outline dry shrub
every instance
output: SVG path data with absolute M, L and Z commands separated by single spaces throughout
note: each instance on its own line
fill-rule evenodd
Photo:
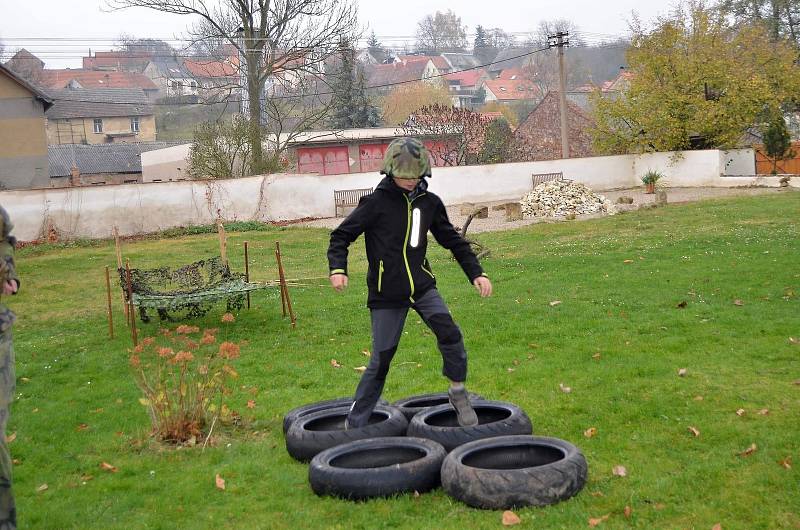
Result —
M 195 326 L 181 325 L 174 330 L 162 329 L 158 336 L 144 338 L 138 346 L 131 351 L 130 364 L 137 385 L 144 394 L 139 401 L 149 409 L 154 436 L 160 440 L 172 443 L 185 443 L 201 438 L 215 416 L 235 413 L 222 404 L 222 396 L 229 392 L 228 384 L 239 376 L 233 365 L 240 355 L 240 344 L 217 340 L 217 329 L 201 329 Z

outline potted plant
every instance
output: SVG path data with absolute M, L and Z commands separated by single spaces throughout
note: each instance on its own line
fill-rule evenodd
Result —
M 651 194 L 655 193 L 655 185 L 663 176 L 660 172 L 653 170 L 649 170 L 640 178 L 646 187 L 646 193 Z

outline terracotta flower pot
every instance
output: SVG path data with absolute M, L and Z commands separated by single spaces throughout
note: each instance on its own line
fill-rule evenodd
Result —
M 647 194 L 651 194 L 655 193 L 655 183 L 653 182 L 648 182 L 650 183 L 646 183 L 646 192 Z

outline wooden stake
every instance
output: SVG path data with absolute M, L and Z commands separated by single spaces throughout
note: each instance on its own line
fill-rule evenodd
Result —
M 115 241 L 115 246 L 117 263 L 117 267 L 118 275 L 123 268 L 121 245 L 118 228 L 117 226 L 114 226 L 113 230 Z M 122 297 L 123 309 L 125 317 L 126 326 L 129 325 L 128 305 L 127 304 L 124 289 L 121 296 Z
M 282 264 L 280 246 L 279 242 L 276 242 L 276 257 L 277 261 L 282 293 L 285 297 L 286 305 L 288 309 L 291 321 L 292 328 L 296 328 L 296 320 L 293 311 L 286 281 Z
M 131 333 L 134 346 L 135 348 L 138 344 L 138 340 L 136 324 L 135 308 L 132 297 L 132 281 L 129 260 L 126 260 L 126 285 L 128 296 L 130 323 Z
M 222 220 L 218 218 L 217 225 L 219 238 L 220 250 L 220 254 L 222 262 L 228 268 L 227 249 L 227 242 L 226 235 Z
M 250 280 L 249 271 L 249 266 L 248 245 L 248 241 L 244 241 L 244 248 L 245 270 L 245 279 L 248 284 Z M 250 293 L 248 290 L 247 295 L 247 308 L 250 309 L 251 305 Z
M 107 313 L 109 328 L 109 334 L 111 339 L 115 338 L 114 337 L 113 328 L 113 320 L 112 307 L 111 296 L 110 275 L 109 268 L 107 265 L 105 268 L 105 274 L 107 293 Z

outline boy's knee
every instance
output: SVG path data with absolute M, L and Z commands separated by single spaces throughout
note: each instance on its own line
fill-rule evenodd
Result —
M 437 337 L 438 341 L 443 344 L 456 344 L 462 340 L 462 335 L 460 330 L 449 313 L 439 313 L 428 318 L 432 328 Z

